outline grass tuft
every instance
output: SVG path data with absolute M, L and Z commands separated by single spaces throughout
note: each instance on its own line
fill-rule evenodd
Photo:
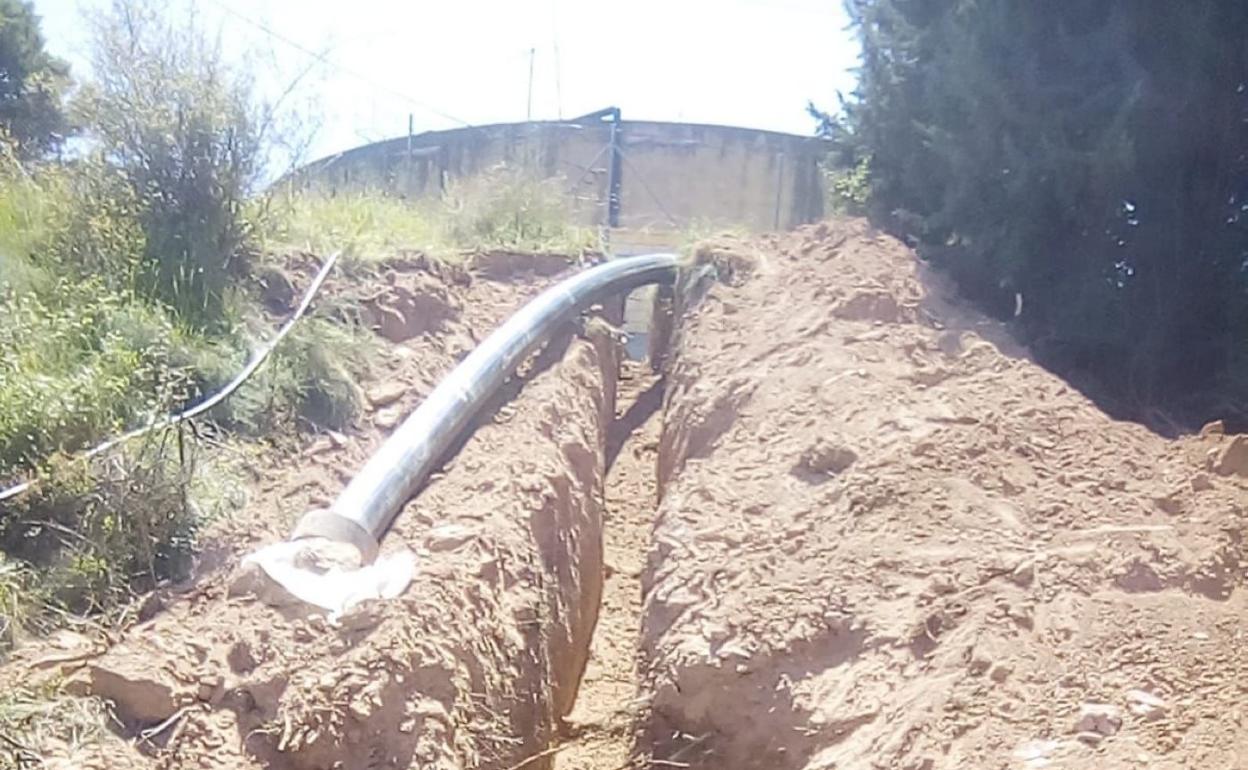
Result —
M 498 166 L 476 177 L 455 184 L 439 199 L 410 201 L 378 192 L 352 192 L 331 196 L 313 191 L 284 194 L 271 200 L 263 237 L 273 250 L 294 249 L 325 253 L 332 248 L 341 248 L 348 260 L 376 264 L 404 251 L 417 251 L 448 260 L 472 251 L 498 249 L 559 253 L 575 256 L 593 248 L 596 241 L 592 229 L 571 224 L 570 202 L 559 179 L 538 180 L 512 167 Z

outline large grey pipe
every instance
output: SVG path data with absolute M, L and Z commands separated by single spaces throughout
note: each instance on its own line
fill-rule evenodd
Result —
M 578 311 L 606 297 L 646 284 L 671 282 L 675 277 L 679 258 L 672 254 L 654 254 L 615 259 L 584 271 L 543 292 L 499 327 L 449 374 L 367 462 L 329 509 L 307 513 L 295 528 L 292 538 L 323 537 L 356 545 L 366 563 L 375 559 L 380 541 L 403 505 L 420 489 L 475 416 L 528 355 L 550 338 L 555 329 Z

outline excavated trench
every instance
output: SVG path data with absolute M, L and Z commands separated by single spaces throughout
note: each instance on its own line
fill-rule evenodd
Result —
M 294 607 L 270 609 L 216 581 L 200 585 L 70 675 L 80 690 L 114 700 L 125 740 L 73 758 L 73 767 L 281 770 L 722 768 L 729 770 L 1020 768 L 1232 767 L 1248 754 L 1241 704 L 1248 651 L 1242 643 L 1248 536 L 1248 443 L 1213 432 L 1176 442 L 1108 418 L 1058 378 L 1034 365 L 1001 326 L 970 311 L 900 243 L 843 220 L 776 236 L 707 243 L 647 332 L 651 360 L 630 360 L 614 328 L 594 319 L 563 335 L 525 369 L 518 387 L 398 518 L 382 549 L 412 548 L 420 565 L 413 585 L 398 600 L 366 603 L 334 623 Z M 409 382 L 428 383 L 505 314 L 542 284 L 516 285 L 508 273 L 474 282 L 458 306 L 480 316 L 454 339 L 438 331 L 393 358 Z M 331 489 L 380 441 L 381 434 L 319 455 L 316 481 Z M 419 402 L 421 386 L 396 403 L 376 401 L 372 419 Z
M 111 701 L 118 736 L 76 748 L 66 760 L 80 767 L 207 767 L 282 770 L 408 768 L 616 767 L 628 762 L 638 706 L 635 667 L 640 611 L 640 580 L 655 498 L 654 473 L 662 383 L 645 361 L 629 360 L 617 330 L 594 316 L 565 328 L 527 362 L 454 456 L 399 515 L 383 543 L 383 554 L 404 547 L 416 553 L 418 570 L 412 585 L 398 600 L 364 603 L 334 622 L 302 605 L 268 607 L 248 594 L 250 584 L 223 572 L 164 600 L 155 615 L 100 655 L 75 656 L 65 669 L 71 691 Z M 293 464 L 301 473 L 276 480 L 277 495 L 295 500 L 327 500 L 431 385 L 472 341 L 511 312 L 468 318 L 482 306 L 514 307 L 553 280 L 537 270 L 516 282 L 515 270 L 448 278 L 419 261 L 390 273 L 387 289 L 368 293 L 381 312 L 380 334 L 395 342 L 389 381 L 370 388 L 371 422 L 381 430 L 312 447 Z M 290 523 L 260 519 L 252 529 L 280 533 Z M 437 320 L 417 319 L 431 306 Z

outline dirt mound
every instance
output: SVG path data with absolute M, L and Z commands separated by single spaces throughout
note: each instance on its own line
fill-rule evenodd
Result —
M 718 241 L 701 258 L 732 281 L 711 286 L 700 306 L 683 318 L 672 357 L 659 462 L 662 498 L 645 580 L 641 674 L 652 705 L 638 753 L 685 766 L 724 768 L 1160 768 L 1241 766 L 1248 752 L 1243 723 L 1248 651 L 1243 643 L 1245 503 L 1241 440 L 1213 435 L 1170 442 L 1137 425 L 1111 421 L 1065 383 L 1033 364 L 998 326 L 959 308 L 940 279 L 926 273 L 906 248 L 856 222 L 840 222 L 752 241 Z
M 469 268 L 475 273 L 489 280 L 502 281 L 516 280 L 521 278 L 550 277 L 567 271 L 573 263 L 567 256 L 556 254 L 534 253 L 523 253 L 495 250 L 475 253 L 468 260 Z
M 602 589 L 602 488 L 607 427 L 614 416 L 616 341 L 590 326 L 580 338 L 570 328 L 526 369 L 524 394 L 481 427 L 457 457 L 400 516 L 383 549 L 411 548 L 419 557 L 416 581 L 400 601 L 363 604 L 332 625 L 319 613 L 271 608 L 230 592 L 230 566 L 253 545 L 283 537 L 298 514 L 329 502 L 402 414 L 411 410 L 476 340 L 542 286 L 542 282 L 447 281 L 426 265 L 400 265 L 374 294 L 380 307 L 416 288 L 457 310 L 404 345 L 390 347 L 378 371 L 387 377 L 365 384 L 371 413 L 357 434 L 325 434 L 271 469 L 245 514 L 219 528 L 224 567 L 167 601 L 105 652 L 64 656 L 39 675 L 65 674 L 70 691 L 111 700 L 121 736 L 51 753 L 64 767 L 343 768 L 507 766 L 541 751 L 575 700 Z M 24 664 L 46 652 L 31 648 L 7 669 L 10 684 L 25 678 Z

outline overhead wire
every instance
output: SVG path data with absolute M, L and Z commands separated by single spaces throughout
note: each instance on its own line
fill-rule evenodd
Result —
M 329 58 L 327 54 L 315 50 L 277 32 L 267 25 L 236 10 L 220 0 L 207 1 L 227 14 L 298 51 L 343 74 L 366 83 L 374 88 L 399 98 L 434 115 L 466 127 L 471 126 L 470 122 L 435 107 L 406 93 L 379 82 L 364 74 L 341 65 Z

